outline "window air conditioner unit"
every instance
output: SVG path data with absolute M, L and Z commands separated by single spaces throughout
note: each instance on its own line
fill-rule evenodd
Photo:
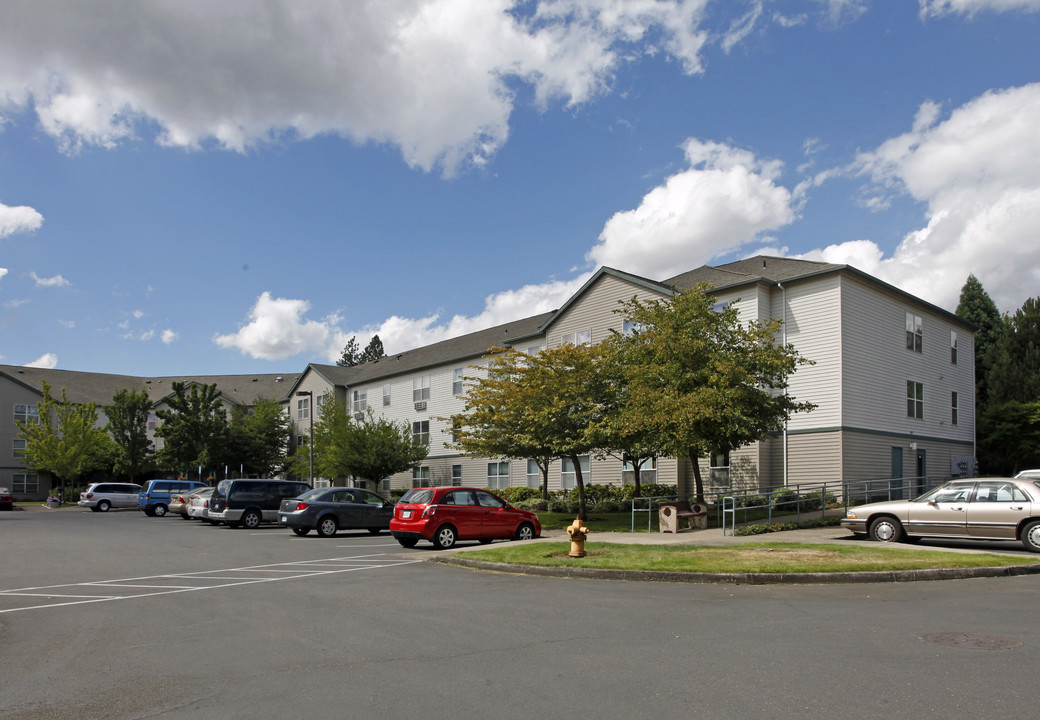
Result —
M 420 402 L 416 402 L 414 406 L 416 411 L 425 411 L 427 407 L 426 401 L 422 401 Z

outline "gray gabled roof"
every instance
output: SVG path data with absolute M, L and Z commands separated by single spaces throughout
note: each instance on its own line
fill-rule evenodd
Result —
M 262 397 L 282 401 L 297 375 L 288 373 L 236 375 L 145 377 L 4 365 L 0 365 L 0 375 L 24 386 L 42 396 L 44 380 L 51 385 L 54 397 L 60 398 L 63 388 L 69 401 L 76 404 L 91 402 L 101 405 L 111 404 L 114 395 L 119 389 L 145 390 L 154 404 L 172 393 L 172 384 L 176 381 L 205 384 L 216 384 L 223 397 L 230 403 L 249 406 Z

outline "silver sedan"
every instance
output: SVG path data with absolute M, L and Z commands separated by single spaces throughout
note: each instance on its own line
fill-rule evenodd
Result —
M 979 478 L 951 481 L 915 499 L 875 503 L 849 508 L 841 525 L 857 534 L 867 533 L 875 541 L 888 542 L 920 538 L 949 538 L 983 540 L 1020 540 L 1031 552 L 1040 552 L 1040 479 Z

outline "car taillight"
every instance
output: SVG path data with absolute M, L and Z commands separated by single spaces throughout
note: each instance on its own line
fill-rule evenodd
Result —
M 85 495 L 87 499 L 91 499 L 93 497 L 94 493 L 93 492 L 89 492 Z
M 203 504 L 204 509 L 209 507 L 209 501 L 207 500 L 205 500 Z
M 295 512 L 296 511 L 300 511 L 304 510 L 308 508 L 308 504 L 304 502 L 296 502 Z
M 422 513 L 421 518 L 426 518 L 431 517 L 437 512 L 438 506 L 436 505 L 429 505 L 424 509 Z

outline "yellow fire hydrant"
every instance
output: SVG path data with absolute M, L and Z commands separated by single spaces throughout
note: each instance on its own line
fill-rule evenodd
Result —
M 571 525 L 566 529 L 571 541 L 571 548 L 569 553 L 569 557 L 585 557 L 586 553 L 584 547 L 587 533 L 589 532 L 589 528 L 583 526 L 580 517 L 575 519 Z

